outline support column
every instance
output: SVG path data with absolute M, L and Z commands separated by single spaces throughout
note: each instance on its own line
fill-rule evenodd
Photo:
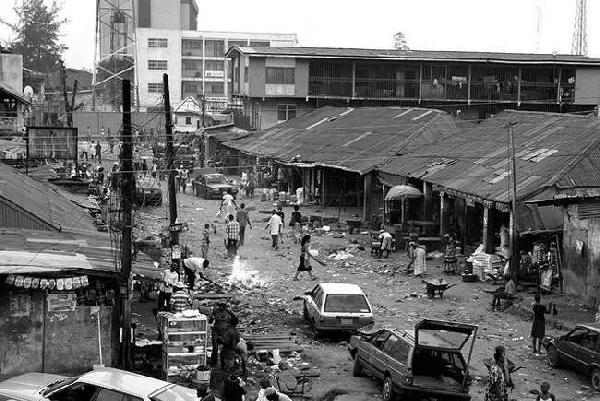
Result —
M 483 227 L 483 237 L 482 239 L 484 247 L 486 253 L 493 253 L 494 249 L 494 229 L 493 225 L 492 212 L 493 204 L 490 202 L 484 202 Z
M 443 190 L 440 194 L 440 237 L 442 237 L 448 232 L 449 216 L 448 203 L 447 198 Z
M 356 62 L 353 62 L 352 65 L 352 98 L 356 97 Z
M 369 173 L 363 176 L 363 182 L 364 186 L 363 191 L 364 191 L 363 196 L 363 216 L 364 220 L 367 220 L 370 209 L 369 201 L 370 197 L 370 192 L 372 184 L 372 173 Z
M 429 221 L 431 219 L 432 207 L 431 209 L 432 203 L 432 184 L 425 182 L 423 182 L 423 215 L 422 219 L 425 221 Z

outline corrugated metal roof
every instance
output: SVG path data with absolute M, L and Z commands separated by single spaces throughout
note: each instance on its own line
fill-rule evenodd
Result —
M 233 47 L 228 53 L 234 50 L 250 56 L 271 56 L 305 58 L 336 58 L 359 59 L 380 59 L 414 61 L 425 61 L 429 60 L 436 61 L 476 62 L 495 63 L 525 63 L 532 64 L 547 63 L 589 65 L 600 65 L 600 59 L 574 55 L 558 54 L 507 53 L 495 52 L 444 51 L 412 50 L 374 49 L 352 48 L 304 47 Z
M 595 187 L 600 187 L 600 150 L 595 143 L 600 137 L 600 121 L 594 117 L 551 113 L 511 111 L 504 111 L 470 129 L 465 130 L 436 144 L 428 145 L 408 155 L 394 159 L 379 168 L 385 172 L 419 178 L 435 184 L 486 199 L 505 203 L 509 201 L 508 151 L 507 140 L 507 125 L 515 122 L 514 131 L 515 153 L 522 157 L 516 157 L 517 181 L 517 199 L 524 200 L 556 184 Z M 539 156 L 543 148 L 542 157 L 526 157 L 534 152 Z
M 2 82 L 0 82 L 0 92 L 4 92 L 15 98 L 21 102 L 25 104 L 30 104 L 30 101 L 21 93 L 7 84 Z
M 323 107 L 259 133 L 234 141 L 228 142 L 224 145 L 250 154 L 271 157 L 283 162 L 292 160 L 315 163 L 324 166 L 329 166 L 364 174 L 383 164 L 391 157 L 416 150 L 420 147 L 457 134 L 456 124 L 451 116 L 441 110 L 403 107 L 383 107 L 347 108 Z
M 22 274 L 26 272 L 28 268 L 39 269 L 49 268 L 53 271 L 68 270 L 93 270 L 101 272 L 117 272 L 113 257 L 121 252 L 117 249 L 113 250 L 109 234 L 95 231 L 84 234 L 74 233 L 28 230 L 5 230 L 0 232 L 0 266 L 15 266 Z M 153 269 L 152 260 L 146 255 L 140 252 L 133 264 L 134 271 L 144 268 Z M 21 256 L 27 254 L 29 258 L 25 257 L 9 262 L 1 256 L 7 254 Z M 62 265 L 58 262 L 64 257 L 66 262 Z M 44 255 L 51 255 L 50 259 Z
M 0 197 L 18 209 L 37 218 L 58 230 L 87 233 L 91 231 L 95 232 L 96 228 L 90 215 L 83 209 L 61 195 L 50 184 L 41 182 L 22 173 L 0 162 Z

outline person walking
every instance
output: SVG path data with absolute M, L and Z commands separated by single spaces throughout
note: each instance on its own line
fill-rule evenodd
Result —
M 101 150 L 101 146 L 100 141 L 97 141 L 95 147 L 95 152 L 96 158 L 99 164 L 100 163 L 102 162 Z
M 551 308 L 546 308 L 546 306 L 540 303 L 541 299 L 540 294 L 536 294 L 534 298 L 534 303 L 532 304 L 533 314 L 533 320 L 531 330 L 531 334 L 533 346 L 533 350 L 534 354 L 538 355 L 541 351 L 542 340 L 545 336 L 545 314 L 550 313 Z
M 497 351 L 494 354 L 494 358 L 493 362 L 489 368 L 489 379 L 486 390 L 485 397 L 485 401 L 508 401 L 508 395 L 507 391 L 505 373 L 503 365 L 504 356 Z
M 226 247 L 227 249 L 227 258 L 233 257 L 237 254 L 238 243 L 240 239 L 240 223 L 234 220 L 234 217 L 231 213 L 228 217 L 228 222 L 225 229 L 227 237 Z
M 264 229 L 269 229 L 272 240 L 272 248 L 278 251 L 278 242 L 279 244 L 278 238 L 281 232 L 281 229 L 283 224 L 280 216 L 278 215 L 276 210 L 272 210 L 272 215 L 270 219 Z
M 202 258 L 207 259 L 208 257 L 210 245 L 210 225 L 209 223 L 205 223 L 202 235 L 201 246 Z
M 211 335 L 212 343 L 211 365 L 216 368 L 220 353 L 219 346 L 223 344 L 224 340 L 224 337 L 229 329 L 236 326 L 239 320 L 233 312 L 229 310 L 227 304 L 223 302 L 219 302 L 213 310 L 209 318 L 209 324 L 213 324 Z
M 249 217 L 249 213 L 247 209 L 245 209 L 245 203 L 241 203 L 239 209 L 236 214 L 236 219 L 239 224 L 240 228 L 239 237 L 239 244 L 240 248 L 244 243 L 246 226 L 249 226 L 252 230 L 252 225 Z
M 282 204 L 277 204 L 277 214 L 281 219 L 281 228 L 279 237 L 281 242 L 282 244 L 283 242 L 283 234 L 285 222 L 285 214 L 281 205 Z
M 414 265 L 414 273 L 413 271 L 414 276 L 422 277 L 421 276 L 427 273 L 426 260 L 426 252 L 424 248 L 415 242 L 408 243 L 412 251 L 413 255 L 414 255 L 412 260 L 408 266 Z
M 290 223 L 288 224 L 292 227 L 294 242 L 297 243 L 301 235 L 302 231 L 302 216 L 299 210 L 299 205 L 294 205 L 293 207 L 294 211 L 291 214 Z
M 312 265 L 311 260 L 314 260 L 314 258 L 310 252 L 310 246 L 311 236 L 307 234 L 302 237 L 300 245 L 301 248 L 300 253 L 300 258 L 299 265 L 295 274 L 293 278 L 294 281 L 299 281 L 299 273 L 306 271 L 309 275 L 311 280 L 316 280 L 316 278 L 312 273 Z
M 230 215 L 235 215 L 238 208 L 234 198 L 229 189 L 223 196 L 219 211 L 220 215 L 224 217 L 227 224 L 229 214 Z
M 96 150 L 95 145 L 93 141 L 91 141 L 88 145 L 88 151 L 90 156 L 93 162 L 94 159 L 95 161 Z
M 172 264 L 170 268 L 164 270 L 161 276 L 161 281 L 159 286 L 158 303 L 158 311 L 163 311 L 167 310 L 170 305 L 170 300 L 172 295 L 173 289 L 173 284 L 179 280 L 179 274 L 178 276 L 176 265 Z

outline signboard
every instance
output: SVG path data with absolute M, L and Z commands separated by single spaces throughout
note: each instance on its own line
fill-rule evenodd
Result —
M 205 77 L 208 78 L 223 78 L 224 76 L 224 71 L 214 71 L 206 70 L 205 73 Z
M 59 312 L 74 311 L 77 304 L 77 298 L 76 294 L 70 293 L 65 293 L 57 294 L 51 293 L 47 295 L 47 312 Z
M 174 245 L 172 248 L 172 259 L 180 259 L 181 257 L 181 250 L 179 246 L 178 245 Z
M 76 160 L 77 156 L 77 128 L 61 127 L 27 127 L 26 141 L 27 149 L 27 159 L 69 159 Z

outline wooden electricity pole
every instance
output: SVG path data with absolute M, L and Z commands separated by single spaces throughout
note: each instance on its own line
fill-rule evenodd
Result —
M 520 256 L 518 246 L 518 220 L 516 184 L 517 186 L 516 171 L 515 148 L 514 142 L 513 127 L 516 123 L 508 123 L 508 137 L 511 167 L 511 182 L 510 203 L 511 207 L 510 220 L 510 240 L 509 247 L 510 245 L 511 270 L 513 278 L 515 280 Z
M 168 186 L 169 218 L 170 228 L 176 223 L 177 217 L 176 191 L 175 182 L 174 156 L 173 141 L 173 135 L 172 130 L 173 126 L 172 121 L 169 93 L 168 73 L 163 74 L 163 91 L 165 118 L 166 142 L 166 165 L 168 176 L 167 182 Z M 171 229 L 171 246 L 179 244 L 179 233 Z
M 133 154 L 132 145 L 131 112 L 131 85 L 129 80 L 123 80 L 122 85 L 123 114 L 122 119 L 122 137 L 120 179 L 122 226 L 121 253 L 121 269 L 119 282 L 121 301 L 121 321 L 122 339 L 120 357 L 121 366 L 125 369 L 131 368 L 132 341 L 131 318 L 132 300 L 131 296 L 132 286 L 132 220 L 133 204 L 135 193 L 135 178 L 132 160 Z

